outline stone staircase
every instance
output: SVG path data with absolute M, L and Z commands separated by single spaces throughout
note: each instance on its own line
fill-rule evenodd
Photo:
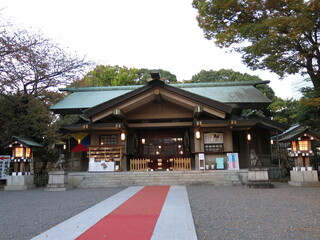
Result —
M 242 185 L 246 183 L 248 178 L 248 170 L 231 171 L 225 170 L 221 171 L 217 170 L 218 171 L 171 171 L 169 172 L 165 171 L 143 172 L 121 172 L 99 173 L 83 173 L 81 178 L 75 186 L 79 188 L 88 188 L 111 187 L 143 186 L 152 185 L 203 185 L 226 186 Z

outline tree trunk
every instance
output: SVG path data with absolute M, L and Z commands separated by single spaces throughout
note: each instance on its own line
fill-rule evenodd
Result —
M 312 76 L 310 75 L 311 80 L 313 84 L 315 92 L 317 97 L 320 97 L 320 75 L 316 74 L 318 75 L 314 75 Z

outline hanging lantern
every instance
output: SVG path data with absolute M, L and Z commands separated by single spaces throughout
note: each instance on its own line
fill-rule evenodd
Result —
M 125 141 L 126 137 L 124 130 L 123 133 L 122 131 L 120 137 L 121 141 Z
M 247 136 L 247 140 L 250 141 L 251 139 L 251 134 L 248 133 Z
M 198 139 L 199 140 L 201 136 L 201 134 L 199 130 L 197 130 L 195 134 L 197 140 Z

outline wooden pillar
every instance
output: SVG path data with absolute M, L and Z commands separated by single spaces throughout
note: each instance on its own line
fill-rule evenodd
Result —
M 304 166 L 306 167 L 310 167 L 310 160 L 309 156 L 305 156 L 307 157 L 304 157 Z
M 14 170 L 12 171 L 16 172 L 19 172 L 19 163 L 18 162 L 14 162 Z
M 19 164 L 19 172 L 25 172 L 25 164 L 22 160 Z
M 301 156 L 299 156 L 295 158 L 295 166 L 298 167 L 303 167 L 304 165 L 303 161 L 303 157 Z

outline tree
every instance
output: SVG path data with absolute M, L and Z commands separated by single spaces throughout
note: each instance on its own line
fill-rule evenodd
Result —
M 130 85 L 134 85 L 135 81 L 138 77 L 138 69 L 133 68 L 121 67 L 117 65 L 116 66 L 106 65 L 107 66 L 101 65 L 97 65 L 93 70 L 88 73 L 80 80 L 72 83 L 70 86 L 75 87 L 85 87 L 108 86 L 113 86 Z
M 31 138 L 45 146 L 42 150 L 42 161 L 46 158 L 50 158 L 50 154 L 54 152 L 52 146 L 54 142 L 58 137 L 58 124 L 54 122 L 54 117 L 49 109 L 50 104 L 40 100 L 33 95 L 17 93 L 18 94 L 0 94 L 0 129 L 1 133 L 0 138 L 0 142 L 2 143 L 9 140 L 13 135 Z
M 54 91 L 59 85 L 65 85 L 76 78 L 80 73 L 88 67 L 90 63 L 69 54 L 64 51 L 59 45 L 54 43 L 39 33 L 33 33 L 15 28 L 11 23 L 0 26 L 0 115 L 0 143 L 7 141 L 14 135 L 31 138 L 38 142 L 43 144 L 44 148 L 39 149 L 42 161 L 56 159 L 54 155 L 55 151 L 53 145 L 58 138 L 59 120 L 49 111 L 50 106 L 58 101 L 62 98 L 62 94 Z
M 211 70 L 207 71 L 208 70 L 202 70 L 197 74 L 192 76 L 192 78 L 190 82 L 224 82 L 228 81 L 232 82 L 247 81 L 255 81 L 253 82 L 261 81 L 262 83 L 262 79 L 257 76 L 249 75 L 251 74 L 237 72 L 230 69 L 222 69 L 218 71 Z M 271 87 L 268 86 L 268 85 L 262 84 L 261 85 L 257 85 L 257 89 L 270 99 L 272 100 L 275 98 L 275 94 Z
M 139 79 L 137 82 L 137 84 L 143 85 L 147 83 L 149 78 L 150 78 L 150 70 L 145 68 L 141 68 L 143 69 L 139 69 L 138 73 L 139 75 Z M 159 69 L 160 77 L 166 81 L 166 82 L 171 83 L 177 83 L 177 80 L 176 75 L 175 75 L 168 71 L 161 69 Z
M 305 73 L 309 75 L 317 92 L 318 97 L 320 94 L 320 51 L 319 47 L 320 25 L 320 0 L 290 0 L 284 1 L 272 0 L 193 0 L 193 7 L 197 8 L 199 14 L 197 18 L 200 28 L 202 28 L 207 39 L 214 39 L 216 44 L 220 47 L 230 47 L 242 53 L 244 63 L 252 69 L 267 69 L 273 71 L 283 78 L 286 74 Z
M 274 120 L 275 120 L 279 122 L 284 123 L 291 125 L 296 124 L 297 122 L 297 116 L 300 105 L 300 104 L 298 100 L 290 99 L 285 100 L 277 97 L 275 97 L 272 102 L 268 108 L 272 113 Z
M 297 119 L 300 124 L 304 125 L 309 126 L 314 130 L 320 132 L 320 97 L 317 97 L 316 94 L 315 90 L 311 88 L 303 88 L 302 90 L 303 96 L 300 101 L 300 105 L 298 110 L 297 113 Z
M 191 82 L 222 82 L 229 81 L 233 82 L 244 81 L 263 81 L 257 76 L 255 76 L 244 73 L 237 72 L 231 69 L 221 69 L 217 71 L 211 70 L 201 70 L 199 73 L 192 76 Z
M 97 65 L 94 70 L 91 71 L 84 76 L 83 79 L 75 81 L 68 87 L 84 87 L 107 86 L 114 86 L 135 85 L 146 84 L 148 79 L 150 76 L 150 70 L 146 69 L 129 68 L 125 67 L 107 65 L 105 66 L 101 65 Z M 159 71 L 161 77 L 170 82 L 177 82 L 176 76 L 167 71 L 160 69 Z
M 31 33 L 25 30 L 14 29 L 13 27 L 9 28 L 4 27 L 0 29 L 0 81 L 1 85 L 0 90 L 3 93 L 17 93 L 32 94 L 40 97 L 44 90 L 61 85 L 66 85 L 75 79 L 90 63 L 78 58 L 77 56 L 72 56 L 64 51 L 59 45 L 46 38 L 41 33 Z

